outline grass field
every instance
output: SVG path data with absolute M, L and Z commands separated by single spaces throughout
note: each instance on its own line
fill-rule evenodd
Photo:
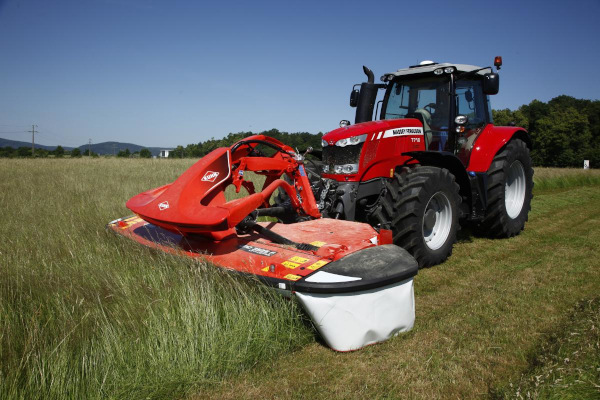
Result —
M 598 328 L 600 321 L 600 171 L 537 169 L 533 209 L 524 233 L 507 241 L 476 238 L 465 228 L 451 258 L 445 264 L 421 271 L 415 280 L 417 313 L 415 329 L 388 342 L 349 354 L 334 353 L 319 342 L 295 305 L 254 284 L 235 278 L 202 264 L 158 254 L 107 233 L 103 226 L 114 218 L 130 214 L 123 205 L 134 193 L 172 181 L 194 161 L 186 160 L 79 159 L 75 160 L 0 160 L 0 206 L 3 211 L 0 247 L 0 398 L 258 398 L 480 398 L 600 398 L 600 354 Z

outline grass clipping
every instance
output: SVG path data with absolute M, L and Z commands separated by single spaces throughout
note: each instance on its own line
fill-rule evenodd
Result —
M 178 397 L 300 346 L 312 339 L 312 333 L 301 321 L 301 314 L 295 305 L 266 288 L 202 263 L 162 254 L 153 254 L 144 248 L 105 231 L 104 226 L 109 220 L 128 214 L 123 202 L 136 193 L 171 181 L 188 167 L 189 161 L 83 159 L 79 160 L 0 160 L 0 207 L 6 211 L 0 230 L 3 239 L 0 244 L 0 398 L 151 398 Z

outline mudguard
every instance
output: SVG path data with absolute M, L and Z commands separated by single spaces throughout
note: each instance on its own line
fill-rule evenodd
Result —
M 487 172 L 495 156 L 505 144 L 509 142 L 513 137 L 517 137 L 525 142 L 530 150 L 532 146 L 531 138 L 525 129 L 518 127 L 502 127 L 492 126 L 492 129 L 485 129 L 478 137 L 473 146 L 470 157 L 467 171 L 476 173 L 481 172 Z

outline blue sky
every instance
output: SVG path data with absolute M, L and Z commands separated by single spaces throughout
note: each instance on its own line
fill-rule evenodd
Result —
M 253 1 L 53 0 L 0 0 L 0 137 L 16 140 L 31 140 L 26 132 L 34 122 L 41 132 L 35 140 L 41 144 L 75 146 L 113 140 L 151 146 L 170 146 L 193 143 L 239 131 L 258 132 L 272 128 L 293 132 L 325 132 L 337 127 L 341 119 L 353 120 L 354 110 L 347 105 L 352 84 L 363 81 L 362 64 L 369 66 L 377 76 L 427 60 L 490 66 L 495 55 L 503 55 L 500 93 L 493 98 L 493 108 L 515 108 L 534 99 L 546 101 L 560 94 L 598 100 L 600 89 L 600 23 L 600 0 L 561 2 L 507 1 L 490 2 L 472 1 L 439 2 L 435 1 Z

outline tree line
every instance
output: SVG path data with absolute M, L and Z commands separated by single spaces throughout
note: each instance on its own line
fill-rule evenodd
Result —
M 48 150 L 41 148 L 35 148 L 35 158 L 49 158 L 47 157 L 60 158 L 66 157 L 75 158 L 79 158 L 83 156 L 99 157 L 99 155 L 93 151 L 86 149 L 82 152 L 79 148 L 75 148 L 69 151 L 59 145 L 53 150 Z M 0 158 L 32 158 L 32 151 L 31 147 L 20 147 L 16 149 L 6 146 L 8 147 L 0 147 Z M 116 157 L 129 158 L 151 158 L 152 156 L 151 151 L 145 147 L 138 152 L 131 152 L 128 148 L 120 151 L 116 154 Z
M 181 158 L 190 157 L 199 158 L 204 156 L 216 149 L 222 147 L 229 147 L 240 140 L 256 134 L 251 132 L 240 132 L 236 133 L 229 133 L 226 137 L 219 139 L 212 138 L 206 141 L 195 144 L 189 144 L 184 147 L 180 145 L 169 153 L 169 158 Z M 261 134 L 274 138 L 291 147 L 300 151 L 304 151 L 309 147 L 316 149 L 321 149 L 321 139 L 324 134 L 320 132 L 316 134 L 305 132 L 291 133 L 280 131 L 276 128 L 260 133 Z
M 501 110 L 493 110 L 494 123 L 499 126 L 514 125 L 525 128 L 530 133 L 533 143 L 533 148 L 531 155 L 535 166 L 556 167 L 573 167 L 582 168 L 584 160 L 590 160 L 590 166 L 597 169 L 600 165 L 600 100 L 592 100 L 576 99 L 570 96 L 561 95 L 546 103 L 535 100 L 514 110 L 505 109 Z
M 531 135 L 533 144 L 532 157 L 535 166 L 554 167 L 583 167 L 583 160 L 590 160 L 590 166 L 597 169 L 600 165 L 600 101 L 594 100 L 576 99 L 570 96 L 562 95 L 546 102 L 535 100 L 514 110 L 506 109 L 492 111 L 495 125 L 500 126 L 514 125 L 525 128 Z M 206 141 L 178 147 L 170 153 L 169 157 L 202 157 L 218 147 L 227 147 L 244 138 L 254 134 L 250 132 L 230 133 L 222 139 L 212 138 Z M 294 148 L 304 150 L 309 146 L 320 150 L 323 133 L 313 134 L 307 132 L 295 133 L 282 132 L 276 129 L 272 129 L 262 134 L 273 137 Z

